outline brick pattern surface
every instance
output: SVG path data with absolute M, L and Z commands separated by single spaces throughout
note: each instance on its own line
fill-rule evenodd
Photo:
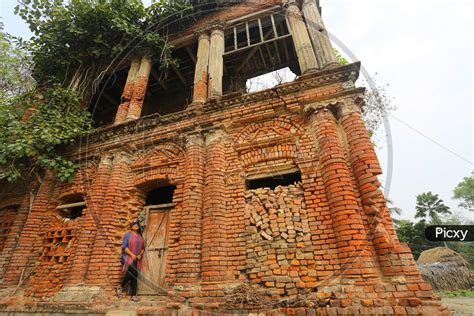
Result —
M 199 314 L 220 313 L 238 287 L 247 284 L 264 299 L 265 313 L 269 315 L 336 315 L 373 313 L 386 314 L 448 314 L 418 272 L 409 248 L 396 238 L 377 176 L 381 171 L 369 137 L 358 111 L 340 110 L 362 96 L 363 90 L 344 85 L 350 74 L 358 72 L 357 64 L 302 76 L 294 82 L 283 84 L 274 89 L 243 95 L 226 96 L 205 102 L 201 107 L 162 117 L 152 116 L 102 129 L 68 153 L 82 165 L 72 183 L 59 184 L 53 174 L 47 174 L 37 189 L 30 212 L 28 192 L 13 197 L 14 189 L 0 191 L 2 206 L 20 205 L 11 230 L 5 241 L 0 262 L 1 287 L 15 288 L 21 280 L 28 287 L 27 294 L 40 300 L 55 298 L 67 287 L 76 286 L 87 288 L 97 286 L 105 293 L 112 293 L 120 278 L 120 242 L 130 223 L 142 214 L 147 192 L 163 185 L 174 185 L 165 263 L 165 290 L 175 302 L 164 309 L 176 311 L 186 297 L 188 306 L 199 309 Z M 247 178 L 289 171 L 301 171 L 301 182 L 275 188 L 247 189 Z M 82 196 L 87 204 L 82 216 L 66 223 L 59 221 L 56 207 L 72 196 Z M 254 312 L 256 304 L 247 306 L 243 302 L 239 312 Z

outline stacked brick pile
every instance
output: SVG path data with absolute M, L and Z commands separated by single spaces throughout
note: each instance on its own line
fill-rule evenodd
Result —
M 252 283 L 259 284 L 268 289 L 267 293 L 274 299 L 287 295 L 295 295 L 307 288 L 315 286 L 316 277 L 315 264 L 308 221 L 305 206 L 301 182 L 287 186 L 279 186 L 272 190 L 268 188 L 260 188 L 246 191 L 246 219 L 247 223 L 246 236 L 247 256 L 245 270 Z

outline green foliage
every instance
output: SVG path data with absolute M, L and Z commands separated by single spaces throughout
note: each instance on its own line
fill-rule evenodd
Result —
M 170 57 L 171 47 L 160 24 L 171 16 L 176 17 L 189 11 L 188 1 L 160 1 L 147 8 L 138 0 L 85 1 L 81 0 L 66 1 L 56 0 L 24 0 L 16 8 L 16 13 L 27 22 L 33 35 L 29 43 L 24 43 L 32 52 L 32 58 L 35 65 L 34 70 L 34 76 L 40 82 L 52 81 L 61 83 L 70 81 L 78 69 L 83 73 L 89 71 L 93 78 L 105 70 L 109 66 L 133 55 L 148 53 L 151 57 L 160 62 L 160 66 L 164 69 L 174 62 Z
M 396 224 L 396 231 L 400 242 L 404 242 L 408 244 L 416 261 L 420 254 L 423 250 L 426 250 L 443 244 L 428 241 L 425 237 L 425 233 L 426 223 L 422 221 L 415 223 L 408 220 L 399 220 Z
M 474 298 L 474 291 L 472 290 L 466 290 L 460 289 L 462 290 L 450 291 L 445 291 L 438 293 L 441 297 L 467 297 Z
M 453 191 L 454 195 L 453 194 L 453 199 L 462 200 L 459 204 L 460 207 L 465 208 L 471 211 L 474 211 L 474 172 L 472 172 L 470 177 L 465 177 L 462 182 L 461 181 Z
M 438 194 L 433 194 L 432 192 L 420 193 L 416 198 L 417 203 L 416 206 L 416 211 L 415 218 L 420 218 L 422 222 L 428 219 L 430 224 L 441 224 L 443 215 L 452 214 L 449 210 L 450 208 L 444 204 L 443 200 L 439 198 Z
M 335 47 L 334 50 L 333 48 L 334 52 L 334 53 L 336 57 L 337 62 L 342 65 L 346 65 L 349 64 L 349 61 L 343 56 L 342 55 Z
M 62 146 L 72 144 L 74 140 L 88 132 L 92 123 L 88 113 L 81 110 L 79 97 L 76 92 L 56 86 L 41 91 L 35 90 L 29 93 L 22 94 L 16 97 L 0 100 L 0 166 L 0 179 L 5 179 L 11 182 L 39 171 L 44 168 L 54 170 L 59 179 L 63 181 L 72 179 L 76 166 L 73 162 L 68 160 L 58 153 Z M 25 111 L 31 111 L 29 119 L 22 121 L 21 117 Z
M 23 51 L 13 45 L 13 38 L 7 33 L 3 31 L 3 23 L 0 21 L 0 99 L 21 93 L 28 90 L 34 86 L 34 81 L 30 75 L 30 68 L 31 64 L 29 61 L 28 55 Z

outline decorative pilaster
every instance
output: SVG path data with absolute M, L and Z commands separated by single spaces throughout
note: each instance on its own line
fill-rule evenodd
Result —
M 338 63 L 326 29 L 316 4 L 314 0 L 304 0 L 302 8 L 303 14 L 304 15 L 308 31 L 314 50 L 320 68 L 325 68 L 329 66 L 339 65 Z
M 109 155 L 104 155 L 101 159 L 97 167 L 97 171 L 93 177 L 92 184 L 84 183 L 84 192 L 86 207 L 83 211 L 84 218 L 82 228 L 78 233 L 78 237 L 76 247 L 71 259 L 71 267 L 65 282 L 65 284 L 72 285 L 81 284 L 86 280 L 88 267 L 90 263 L 92 254 L 100 223 L 100 219 L 106 191 L 109 182 L 113 158 Z M 86 179 L 90 177 L 86 175 Z
M 177 274 L 177 283 L 183 283 L 199 281 L 201 274 L 201 224 L 203 200 L 204 180 L 203 174 L 204 170 L 204 144 L 203 137 L 198 134 L 187 136 L 186 153 L 186 177 L 184 183 L 183 202 L 180 227 L 179 246 L 176 272 Z
M 122 95 L 121 99 L 121 103 L 118 107 L 116 115 L 114 120 L 114 124 L 119 124 L 123 122 L 126 118 L 128 113 L 130 103 L 132 96 L 133 91 L 139 68 L 140 68 L 140 59 L 136 58 L 133 58 L 129 69 L 125 86 Z
M 308 114 L 310 127 L 315 133 L 314 137 L 319 149 L 319 162 L 329 204 L 341 267 L 341 273 L 345 275 L 375 275 L 375 265 L 371 257 L 371 253 L 365 228 L 352 184 L 350 171 L 346 161 L 344 149 L 339 138 L 336 120 L 327 107 L 319 107 L 315 105 L 310 105 L 305 108 Z
M 31 210 L 28 216 L 24 227 L 21 232 L 17 247 L 14 255 L 11 259 L 7 268 L 8 273 L 4 274 L 3 285 L 17 285 L 21 274 L 25 275 L 29 275 L 37 262 L 41 254 L 43 242 L 43 235 L 40 228 L 43 227 L 43 222 L 47 213 L 47 206 L 49 205 L 57 180 L 56 176 L 52 172 L 48 170 L 45 175 L 36 195 L 32 203 Z
M 222 96 L 223 91 L 222 88 L 223 66 L 224 42 L 224 26 L 221 24 L 217 24 L 211 27 L 210 43 L 209 64 L 209 68 L 208 97 L 217 97 Z
M 208 34 L 204 32 L 199 32 L 198 43 L 197 59 L 194 77 L 193 102 L 203 103 L 207 99 L 208 81 L 209 50 L 210 48 L 210 39 Z
M 152 62 L 149 56 L 144 56 L 141 60 L 139 69 L 137 73 L 133 89 L 132 98 L 131 98 L 127 115 L 126 120 L 132 120 L 140 118 L 147 87 L 150 74 L 152 66 Z
M 392 265 L 388 261 L 387 254 L 393 251 L 395 234 L 387 206 L 377 178 L 382 172 L 371 140 L 362 118 L 359 106 L 355 103 L 363 101 L 362 97 L 354 98 L 349 97 L 338 103 L 339 111 L 339 120 L 344 130 L 349 147 L 349 152 L 353 173 L 357 181 L 363 208 L 368 217 L 369 230 L 372 236 L 372 242 L 379 259 L 382 270 L 385 274 L 390 274 L 392 270 Z M 389 229 L 390 233 L 386 230 Z
M 295 46 L 295 50 L 297 55 L 302 75 L 312 70 L 318 70 L 318 64 L 308 33 L 306 26 L 302 18 L 301 13 L 299 9 L 295 0 L 291 0 L 286 6 L 286 12 L 291 31 L 293 41 Z
M 223 142 L 224 132 L 220 131 L 214 131 L 206 136 L 205 177 L 205 184 L 203 202 L 202 244 L 202 281 L 221 281 L 225 280 L 228 274 L 227 259 L 227 251 L 229 247 L 226 231 L 226 198 L 225 167 L 225 147 Z
M 113 161 L 102 208 L 101 207 L 97 230 L 97 236 L 95 239 L 90 263 L 88 269 L 86 283 L 90 285 L 95 285 L 97 284 L 112 287 L 116 286 L 121 276 L 121 267 L 119 259 L 121 240 L 123 236 L 120 235 L 122 229 L 121 219 L 126 223 L 128 213 L 125 209 L 124 199 L 127 195 L 127 191 L 130 159 L 130 154 L 123 151 L 113 152 Z

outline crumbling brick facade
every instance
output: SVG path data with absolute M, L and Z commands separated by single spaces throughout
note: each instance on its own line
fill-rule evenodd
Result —
M 154 296 L 167 296 L 168 304 L 153 307 L 155 312 L 212 313 L 259 311 L 269 314 L 321 315 L 352 314 L 448 314 L 418 272 L 409 247 L 398 241 L 377 177 L 382 171 L 360 113 L 365 90 L 354 86 L 360 64 L 336 65 L 318 49 L 298 59 L 299 79 L 267 90 L 251 93 L 218 93 L 223 87 L 211 88 L 218 80 L 210 81 L 209 50 L 216 45 L 213 30 L 205 21 L 198 21 L 193 30 L 204 29 L 194 40 L 199 43 L 196 67 L 194 102 L 182 111 L 166 115 L 153 114 L 138 119 L 150 74 L 148 61 L 133 60 L 113 125 L 102 127 L 85 138 L 67 154 L 81 164 L 72 183 L 60 183 L 49 171 L 31 195 L 12 186 L 5 186 L 1 192 L 0 285 L 5 291 L 21 286 L 33 309 L 43 302 L 54 305 L 77 300 L 92 311 L 95 303 L 112 294 L 121 277 L 120 253 L 121 239 L 131 221 L 141 218 L 147 231 L 153 233 L 152 216 L 159 213 L 167 218 L 163 242 L 165 246 L 146 251 L 162 261 L 148 269 L 161 272 L 146 276 L 140 284 L 154 283 Z M 247 6 L 228 8 L 208 19 L 214 26 L 216 16 L 225 22 L 253 11 Z M 150 191 L 172 186 L 172 201 L 150 203 Z M 291 28 L 293 38 L 300 29 L 311 32 L 299 16 L 299 26 Z M 310 4 L 290 2 L 291 14 L 299 14 L 299 7 Z M 300 44 L 312 48 L 311 38 L 321 35 L 306 36 Z M 214 61 L 214 67 L 223 67 L 222 63 Z

